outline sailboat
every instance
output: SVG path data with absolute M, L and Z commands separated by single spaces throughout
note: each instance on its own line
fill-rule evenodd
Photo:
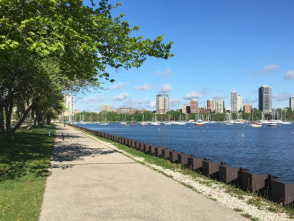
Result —
M 109 124 L 107 121 L 107 118 L 105 116 L 105 121 L 101 123 L 100 124 L 100 125 L 105 126 Z
M 148 123 L 144 121 L 144 114 L 143 116 L 143 120 L 140 124 L 142 125 L 140 126 L 147 126 L 148 124 Z
M 251 115 L 252 119 L 251 123 L 247 124 L 251 127 L 256 128 L 261 128 L 262 126 L 262 124 L 257 122 L 254 122 L 253 119 L 253 113 L 255 112 L 252 112 L 252 117 Z
M 160 122 L 157 121 L 156 116 L 154 113 L 153 118 L 153 122 L 152 120 L 151 125 L 158 126 L 160 125 Z

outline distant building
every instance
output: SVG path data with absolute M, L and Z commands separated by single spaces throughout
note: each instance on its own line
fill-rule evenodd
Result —
M 68 121 L 71 122 L 72 122 L 72 116 L 74 116 L 74 96 L 70 95 L 65 95 L 64 98 L 64 105 L 66 109 L 64 113 L 63 114 L 64 117 L 68 117 Z
M 214 100 L 213 99 L 209 99 L 208 101 L 207 99 L 207 109 L 210 109 L 211 112 L 215 111 L 214 110 Z
M 158 94 L 156 98 L 156 113 L 163 114 L 167 113 L 169 110 L 169 96 L 166 94 Z
M 242 96 L 238 94 L 237 101 L 237 109 L 238 113 L 240 111 L 242 111 Z
M 126 114 L 130 115 L 135 113 L 137 110 L 132 108 L 120 108 L 115 111 L 119 114 Z
M 250 104 L 246 104 L 245 106 L 244 104 L 243 111 L 245 113 L 251 113 L 252 107 Z
M 198 107 L 199 113 L 208 114 L 206 113 L 211 113 L 211 110 L 206 108 L 207 107 L 200 107 L 199 109 Z
M 112 112 L 112 106 L 110 105 L 104 104 L 102 105 L 101 106 L 101 111 L 107 111 Z
M 224 113 L 224 101 L 222 100 L 216 100 L 215 103 L 215 107 L 216 113 Z
M 259 110 L 265 112 L 263 113 L 268 113 L 272 112 L 272 89 L 271 87 L 267 85 L 263 85 L 263 86 L 259 88 Z
M 294 110 L 294 96 L 292 96 L 289 100 L 289 109 L 290 107 L 293 112 Z
M 232 91 L 231 94 L 231 113 L 238 113 L 238 95 L 236 91 Z
M 196 99 L 192 99 L 190 102 L 190 112 L 193 113 L 197 113 L 198 111 L 198 100 Z
M 182 113 L 190 113 L 190 105 L 189 107 L 186 103 L 186 105 L 183 105 L 182 109 Z

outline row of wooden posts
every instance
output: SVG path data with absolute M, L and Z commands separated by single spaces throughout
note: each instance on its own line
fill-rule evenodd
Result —
M 275 202 L 281 203 L 284 205 L 294 204 L 294 184 L 288 184 L 282 183 L 280 178 L 267 174 L 252 174 L 249 169 L 246 169 L 238 167 L 229 167 L 226 163 L 220 162 L 213 162 L 205 158 L 198 158 L 195 156 L 187 154 L 166 148 L 149 144 L 123 137 L 79 127 L 74 125 L 76 127 L 97 136 L 111 140 L 145 153 L 151 155 L 168 160 L 173 163 L 178 163 L 194 171 L 227 184 L 232 184 L 241 188 L 245 191 L 264 193 L 263 195 Z

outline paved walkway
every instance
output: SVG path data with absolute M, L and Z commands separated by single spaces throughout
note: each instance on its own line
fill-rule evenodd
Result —
M 70 221 L 81 220 L 86 221 L 99 220 L 219 220 L 248 220 L 235 212 L 226 208 L 196 192 L 165 176 L 133 160 L 106 146 L 98 141 L 83 134 L 68 126 L 58 125 L 56 133 L 55 147 L 53 151 L 50 172 L 46 185 L 41 214 L 39 221 L 59 221 L 63 220 Z

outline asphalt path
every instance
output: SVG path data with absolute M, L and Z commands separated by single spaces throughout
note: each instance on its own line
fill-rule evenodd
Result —
M 46 185 L 40 218 L 40 221 L 65 221 L 118 220 L 217 220 L 247 220 L 238 213 L 229 209 L 181 184 L 168 177 L 145 166 L 129 158 L 95 139 L 88 136 L 80 132 L 69 126 L 57 125 L 55 144 L 52 154 L 49 175 Z

